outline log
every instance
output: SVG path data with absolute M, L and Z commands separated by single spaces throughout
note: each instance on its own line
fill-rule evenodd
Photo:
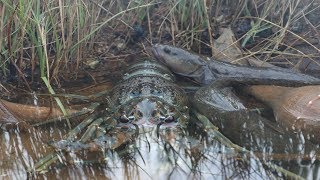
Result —
M 51 118 L 55 118 L 63 115 L 62 111 L 60 109 L 53 107 L 38 106 L 30 105 L 15 103 L 0 99 L 0 123 L 14 123 L 25 122 L 29 122 L 31 123 L 44 121 Z M 70 109 L 66 109 L 68 113 L 74 113 L 78 111 L 76 110 Z

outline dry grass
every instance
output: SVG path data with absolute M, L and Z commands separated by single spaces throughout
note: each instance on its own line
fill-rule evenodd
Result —
M 56 1 L 47 1 L 33 0 L 25 2 L 23 1 L 16 1 L 2 0 L 0 4 L 2 16 L 1 21 L 0 47 L 2 56 L 1 63 L 3 72 L 6 76 L 6 65 L 11 64 L 16 64 L 18 69 L 22 71 L 29 67 L 33 75 L 37 66 L 40 66 L 41 76 L 50 79 L 55 78 L 60 70 L 74 70 L 78 69 L 81 58 L 81 50 L 85 47 L 85 43 L 78 45 L 72 53 L 69 49 L 78 41 L 82 39 L 97 25 L 97 21 L 95 17 L 99 16 L 101 10 L 88 1 L 79 1 L 81 0 L 69 1 L 62 0 Z M 89 37 L 87 41 L 91 41 Z
M 32 83 L 36 74 L 36 68 L 40 69 L 40 76 L 47 78 L 50 83 L 58 82 L 60 72 L 77 72 L 81 66 L 85 52 L 95 44 L 96 36 L 105 26 L 124 33 L 126 41 L 142 42 L 143 46 L 159 42 L 164 42 L 190 49 L 202 54 L 211 55 L 215 38 L 219 37 L 219 28 L 229 26 L 235 27 L 240 24 L 240 28 L 245 29 L 238 38 L 247 56 L 251 56 L 265 61 L 274 62 L 281 56 L 285 63 L 297 66 L 302 59 L 307 59 L 318 64 L 320 51 L 318 46 L 314 44 L 320 41 L 319 32 L 320 23 L 313 20 L 319 17 L 313 18 L 311 16 L 320 10 L 320 2 L 311 0 L 307 1 L 297 0 L 287 1 L 267 0 L 269 1 L 257 0 L 216 1 L 210 0 L 175 0 L 171 1 L 149 0 L 136 0 L 132 1 L 116 0 L 105 0 L 101 1 L 89 0 L 81 0 L 69 1 L 63 0 L 49 1 L 31 0 L 26 2 L 17 0 L 13 1 L 0 0 L 0 49 L 1 57 L 0 62 L 1 74 L 8 76 L 10 71 L 15 70 L 26 84 Z M 297 43 L 305 43 L 314 53 L 305 52 L 296 47 Z M 29 80 L 23 78 L 29 70 L 32 76 Z M 141 36 L 142 40 L 138 41 L 133 37 L 132 32 L 136 36 Z M 303 31 L 298 29 L 302 27 L 309 27 Z M 248 22 L 246 28 L 244 23 L 238 22 Z M 297 59 L 301 58 L 300 61 L 291 61 Z

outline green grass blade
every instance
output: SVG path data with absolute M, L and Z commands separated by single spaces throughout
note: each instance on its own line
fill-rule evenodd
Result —
M 67 112 L 64 107 L 62 103 L 58 97 L 54 97 L 55 100 L 57 104 L 61 110 L 64 116 L 67 116 L 68 115 Z M 48 89 L 51 94 L 55 94 L 55 93 L 48 80 L 46 77 L 41 77 Z M 67 121 L 67 122 L 70 129 L 71 129 L 71 124 L 68 118 Z

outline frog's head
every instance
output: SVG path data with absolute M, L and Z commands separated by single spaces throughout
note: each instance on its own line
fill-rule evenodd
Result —
M 180 75 L 187 76 L 192 75 L 193 72 L 195 72 L 205 64 L 198 55 L 193 54 L 183 49 L 167 45 L 157 44 L 152 47 L 152 51 L 154 55 L 158 60 L 166 65 L 169 69 L 175 73 Z
M 117 113 L 116 117 L 119 124 L 132 124 L 150 126 L 164 125 L 169 126 L 174 126 L 178 124 L 184 116 L 178 109 L 155 99 L 149 98 L 144 98 L 139 100 L 134 100 L 125 106 L 120 107 Z

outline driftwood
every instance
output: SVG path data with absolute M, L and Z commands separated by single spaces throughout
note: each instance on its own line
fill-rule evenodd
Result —
M 9 123 L 30 122 L 39 122 L 47 120 L 48 119 L 63 116 L 63 114 L 60 109 L 53 107 L 35 106 L 31 105 L 21 104 L 15 103 L 0 99 L 0 123 Z M 77 112 L 77 110 L 73 110 L 69 109 L 66 111 L 69 113 L 73 113 Z
M 273 86 L 269 86 L 259 85 L 257 86 L 251 86 L 246 88 L 246 92 L 252 95 L 263 102 L 270 106 L 273 110 L 276 118 L 283 126 L 289 129 L 296 131 L 302 131 L 305 135 L 309 135 L 310 140 L 318 144 L 320 143 L 320 102 L 319 98 L 320 90 L 320 86 L 307 86 L 295 88 L 289 87 Z

